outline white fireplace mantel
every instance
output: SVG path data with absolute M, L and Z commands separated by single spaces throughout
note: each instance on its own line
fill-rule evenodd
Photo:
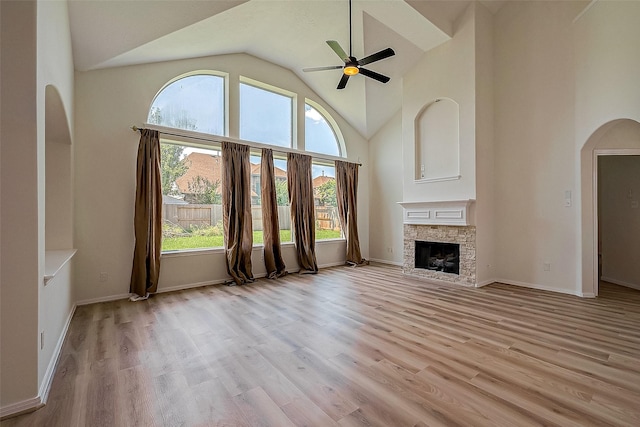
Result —
M 464 226 L 474 225 L 474 213 L 473 206 L 476 200 L 470 199 L 468 200 L 440 201 L 428 202 L 398 202 L 404 209 L 404 224 L 429 225 L 441 225 Z

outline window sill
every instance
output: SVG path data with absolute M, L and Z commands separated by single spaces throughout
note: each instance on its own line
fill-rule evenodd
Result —
M 168 258 L 190 256 L 208 255 L 217 254 L 224 254 L 224 248 L 221 247 L 217 248 L 209 248 L 193 249 L 169 251 L 161 252 L 161 258 Z M 333 244 L 347 241 L 343 238 L 336 238 L 334 239 L 330 239 L 316 240 L 316 245 L 322 245 Z M 264 248 L 264 244 L 258 244 L 253 246 L 253 251 L 258 251 Z M 295 246 L 294 242 L 285 242 L 280 244 L 283 247 L 293 247 Z
M 217 248 L 209 248 L 189 249 L 183 250 L 165 251 L 161 252 L 161 258 L 169 258 L 187 256 L 207 255 L 221 253 L 219 254 L 224 254 L 224 248 L 221 247 Z

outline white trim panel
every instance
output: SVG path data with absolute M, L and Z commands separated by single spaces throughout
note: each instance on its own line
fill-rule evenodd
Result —
M 445 201 L 429 202 L 398 202 L 404 209 L 404 224 L 425 225 L 438 225 L 469 226 L 474 225 L 473 205 L 476 201 L 471 199 L 469 200 Z

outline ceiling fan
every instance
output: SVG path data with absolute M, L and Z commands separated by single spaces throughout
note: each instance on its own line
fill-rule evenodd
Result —
M 373 54 L 365 57 L 359 60 L 352 56 L 352 1 L 349 0 L 349 56 L 337 41 L 329 40 L 326 42 L 337 55 L 344 61 L 344 65 L 304 68 L 303 72 L 309 72 L 339 69 L 343 69 L 343 74 L 336 89 L 341 89 L 345 88 L 350 76 L 361 74 L 365 76 L 384 83 L 388 82 L 390 78 L 376 72 L 361 67 L 363 66 L 392 56 L 396 54 L 391 48 L 387 48 Z

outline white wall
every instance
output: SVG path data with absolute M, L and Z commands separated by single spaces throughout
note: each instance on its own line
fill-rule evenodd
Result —
M 607 281 L 640 289 L 640 238 L 640 172 L 640 156 L 600 156 L 599 161 L 598 179 L 599 193 L 598 198 L 602 261 L 602 278 Z
M 495 174 L 494 113 L 493 48 L 493 15 L 480 3 L 476 3 L 475 8 L 475 59 L 476 115 L 475 119 L 476 163 L 476 199 L 475 210 L 476 232 L 476 280 L 478 285 L 490 284 L 495 278 L 495 270 L 496 266 L 495 257 Z
M 577 226 L 580 238 L 579 243 L 581 250 L 581 265 L 578 271 L 580 279 L 578 285 L 585 294 L 597 294 L 597 261 L 595 257 L 596 243 L 593 209 L 595 198 L 593 191 L 593 149 L 603 148 L 601 138 L 612 127 L 618 127 L 618 119 L 630 119 L 640 122 L 640 86 L 637 79 L 640 74 L 640 25 L 640 3 L 619 1 L 605 2 L 600 1 L 592 5 L 574 25 L 574 43 L 576 70 L 575 77 L 575 144 L 576 152 L 575 163 L 579 165 L 580 199 L 582 214 Z M 631 148 L 639 146 L 638 142 L 618 140 L 618 147 L 604 141 L 606 148 Z
M 37 56 L 36 19 L 36 3 L 27 1 L 19 2 L 2 2 L 0 4 L 1 23 L 0 28 L 1 50 L 1 105 L 2 113 L 0 125 L 1 153 L 1 239 L 0 342 L 0 406 L 3 414 L 10 405 L 20 405 L 29 400 L 35 401 L 38 389 L 38 286 L 42 278 L 43 266 L 39 261 L 38 147 L 37 116 L 37 91 L 36 60 Z
M 403 209 L 398 203 L 403 201 L 402 115 L 400 111 L 383 126 L 371 139 L 369 143 L 370 170 L 370 202 L 368 208 L 370 215 L 370 224 L 368 232 L 370 239 L 370 255 L 372 260 L 401 265 L 403 260 Z
M 454 37 L 449 41 L 427 52 L 414 68 L 405 75 L 403 82 L 402 128 L 403 156 L 403 181 L 404 201 L 433 201 L 475 199 L 475 58 L 474 6 L 472 4 L 463 14 L 456 25 Z M 460 155 L 460 179 L 451 181 L 415 183 L 415 148 L 416 138 L 415 119 L 424 107 L 440 98 L 448 98 L 458 103 L 460 115 L 459 121 Z
M 496 277 L 501 281 L 570 293 L 576 292 L 576 266 L 579 261 L 576 224 L 579 217 L 579 203 L 569 207 L 564 206 L 565 191 L 571 191 L 575 201 L 577 191 L 574 140 L 574 78 L 572 22 L 585 4 L 574 2 L 508 2 L 494 17 L 495 186 L 496 198 L 495 214 L 496 246 L 495 265 Z M 544 271 L 544 263 L 550 263 L 550 271 Z
M 368 149 L 365 140 L 290 71 L 250 56 L 239 54 L 91 71 L 76 73 L 75 194 L 76 201 L 75 220 L 76 243 L 78 250 L 75 267 L 78 301 L 94 301 L 128 294 L 133 250 L 133 204 L 135 192 L 135 163 L 139 135 L 131 131 L 130 126 L 145 124 L 150 105 L 156 93 L 165 83 L 179 75 L 197 70 L 216 70 L 230 73 L 230 137 L 237 137 L 237 82 L 240 75 L 297 93 L 299 102 L 303 104 L 306 97 L 318 102 L 336 119 L 346 141 L 348 160 L 362 162 L 358 200 L 360 206 L 369 206 Z M 221 282 L 227 278 L 223 252 L 216 250 L 195 255 L 183 256 L 168 255 L 162 258 L 159 292 L 180 286 Z M 332 243 L 320 243 L 317 247 L 318 264 L 325 265 L 344 262 L 344 242 Z M 368 209 L 359 209 L 359 225 L 363 256 L 369 258 Z M 288 268 L 295 269 L 293 247 L 284 247 L 284 253 Z M 254 274 L 259 275 L 264 269 L 258 253 L 253 253 Z M 108 281 L 98 281 L 100 272 L 108 273 Z

